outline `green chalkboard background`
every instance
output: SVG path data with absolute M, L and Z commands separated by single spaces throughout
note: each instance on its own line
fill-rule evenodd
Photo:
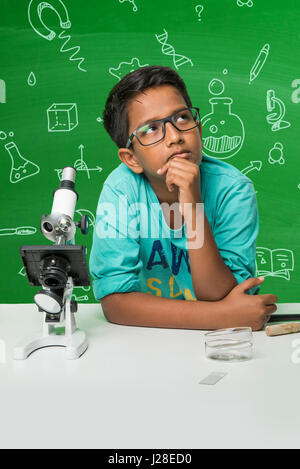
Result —
M 77 168 L 76 187 L 79 194 L 77 219 L 83 213 L 95 214 L 99 193 L 107 176 L 120 163 L 116 147 L 104 130 L 101 117 L 108 92 L 123 75 L 140 66 L 157 64 L 173 67 L 184 79 L 194 105 L 200 108 L 207 154 L 222 159 L 241 170 L 253 181 L 257 196 L 260 220 L 260 231 L 257 242 L 257 274 L 264 273 L 266 278 L 260 293 L 276 293 L 280 302 L 300 302 L 300 144 L 300 0 L 147 0 L 47 0 L 0 0 L 0 153 L 1 261 L 0 303 L 31 303 L 36 289 L 28 285 L 19 254 L 19 246 L 23 244 L 50 244 L 39 231 L 40 216 L 51 211 L 53 190 L 59 185 L 59 169 L 71 164 Z M 230 144 L 229 152 L 216 153 L 216 145 L 224 134 L 237 137 Z M 79 288 L 73 291 L 80 302 L 96 302 L 92 291 Z M 89 255 L 92 239 L 92 232 L 85 236 L 78 232 L 75 243 L 87 245 Z M 57 121 L 53 110 L 58 103 L 64 110 Z M 30 227 L 31 234 L 25 234 L 19 227 Z M 26 163 L 27 173 L 17 169 Z M 255 74 L 249 84 L 251 69 Z M 65 28 L 69 19 L 71 27 Z

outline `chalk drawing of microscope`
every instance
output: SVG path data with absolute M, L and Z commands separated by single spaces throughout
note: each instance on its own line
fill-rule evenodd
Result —
M 49 8 L 55 12 L 59 19 L 60 25 L 63 30 L 57 37 L 60 39 L 66 40 L 60 48 L 60 52 L 68 52 L 73 51 L 72 55 L 69 59 L 70 61 L 79 60 L 78 69 L 85 72 L 87 71 L 79 66 L 85 59 L 81 57 L 75 57 L 80 50 L 79 46 L 72 47 L 67 49 L 64 47 L 72 37 L 69 35 L 64 35 L 65 29 L 69 29 L 71 25 L 67 9 L 62 0 L 49 0 L 45 2 L 40 0 L 30 0 L 28 7 L 28 19 L 31 26 L 35 32 L 43 38 L 52 41 L 57 34 L 52 30 L 43 22 L 42 15 L 43 10 Z
M 6 103 L 6 85 L 4 80 L 0 79 L 0 103 Z
M 288 122 L 283 120 L 286 111 L 285 109 L 285 105 L 282 100 L 276 97 L 274 90 L 267 90 L 267 97 L 266 102 L 267 106 L 267 110 L 270 114 L 266 116 L 267 121 L 271 126 L 271 131 L 278 131 L 282 129 L 290 127 L 291 124 Z

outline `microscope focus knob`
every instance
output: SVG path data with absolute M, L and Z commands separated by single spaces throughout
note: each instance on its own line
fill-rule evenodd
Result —
M 89 220 L 87 215 L 82 215 L 80 222 L 77 222 L 75 223 L 77 227 L 79 227 L 81 230 L 82 234 L 87 234 L 89 230 Z

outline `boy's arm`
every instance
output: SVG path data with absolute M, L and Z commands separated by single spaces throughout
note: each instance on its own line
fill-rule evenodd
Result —
M 275 302 L 279 299 L 274 295 L 269 294 L 253 296 L 245 294 L 247 290 L 261 283 L 263 278 L 250 278 L 235 287 L 223 300 L 215 301 L 193 301 L 172 299 L 154 296 L 140 292 L 114 293 L 107 295 L 100 300 L 104 314 L 108 321 L 122 325 L 166 328 L 199 329 L 207 330 L 223 328 L 248 326 L 255 330 L 260 330 L 273 312 L 277 309 Z
M 198 300 L 220 300 L 226 295 L 239 283 L 255 275 L 255 263 L 256 239 L 258 232 L 258 219 L 256 198 L 252 183 L 243 180 L 230 187 L 220 206 L 217 207 L 216 220 L 213 233 L 204 210 L 204 235 L 202 248 L 193 249 L 193 241 L 188 244 L 191 273 L 195 294 Z M 193 214 L 191 221 L 187 221 L 188 230 L 194 233 L 197 227 L 195 223 L 197 213 Z M 192 207 L 195 213 L 196 208 Z
M 197 226 L 196 219 L 197 215 L 195 206 L 193 209 L 191 220 L 187 220 L 188 234 L 189 241 L 188 242 L 189 258 L 193 288 L 196 296 L 198 300 L 203 300 L 216 301 L 225 297 L 237 284 L 236 279 L 229 268 L 224 262 L 220 254 L 210 227 L 210 225 L 204 210 L 203 217 L 204 228 L 203 233 L 203 243 L 201 247 L 195 248 L 196 234 L 192 238 L 192 234 L 197 233 Z
M 130 292 L 126 293 L 115 293 L 108 295 L 101 299 L 101 304 L 103 312 L 108 321 L 122 325 L 167 328 L 200 329 L 214 329 L 219 327 L 222 314 L 222 306 L 219 302 L 178 300 L 154 296 L 140 292 Z

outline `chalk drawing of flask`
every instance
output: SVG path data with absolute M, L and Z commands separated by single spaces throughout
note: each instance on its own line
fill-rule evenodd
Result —
M 233 101 L 231 97 L 214 97 L 208 100 L 212 107 L 212 111 L 201 119 L 204 137 L 203 139 L 204 153 L 208 156 L 214 157 L 220 159 L 225 159 L 230 158 L 236 154 L 241 148 L 244 142 L 245 132 L 243 123 L 239 116 L 231 112 L 231 105 Z
M 14 142 L 10 142 L 5 145 L 5 147 L 11 158 L 12 164 L 10 174 L 10 182 L 15 183 L 20 181 L 24 179 L 39 173 L 40 169 L 38 166 L 22 156 L 18 148 Z

